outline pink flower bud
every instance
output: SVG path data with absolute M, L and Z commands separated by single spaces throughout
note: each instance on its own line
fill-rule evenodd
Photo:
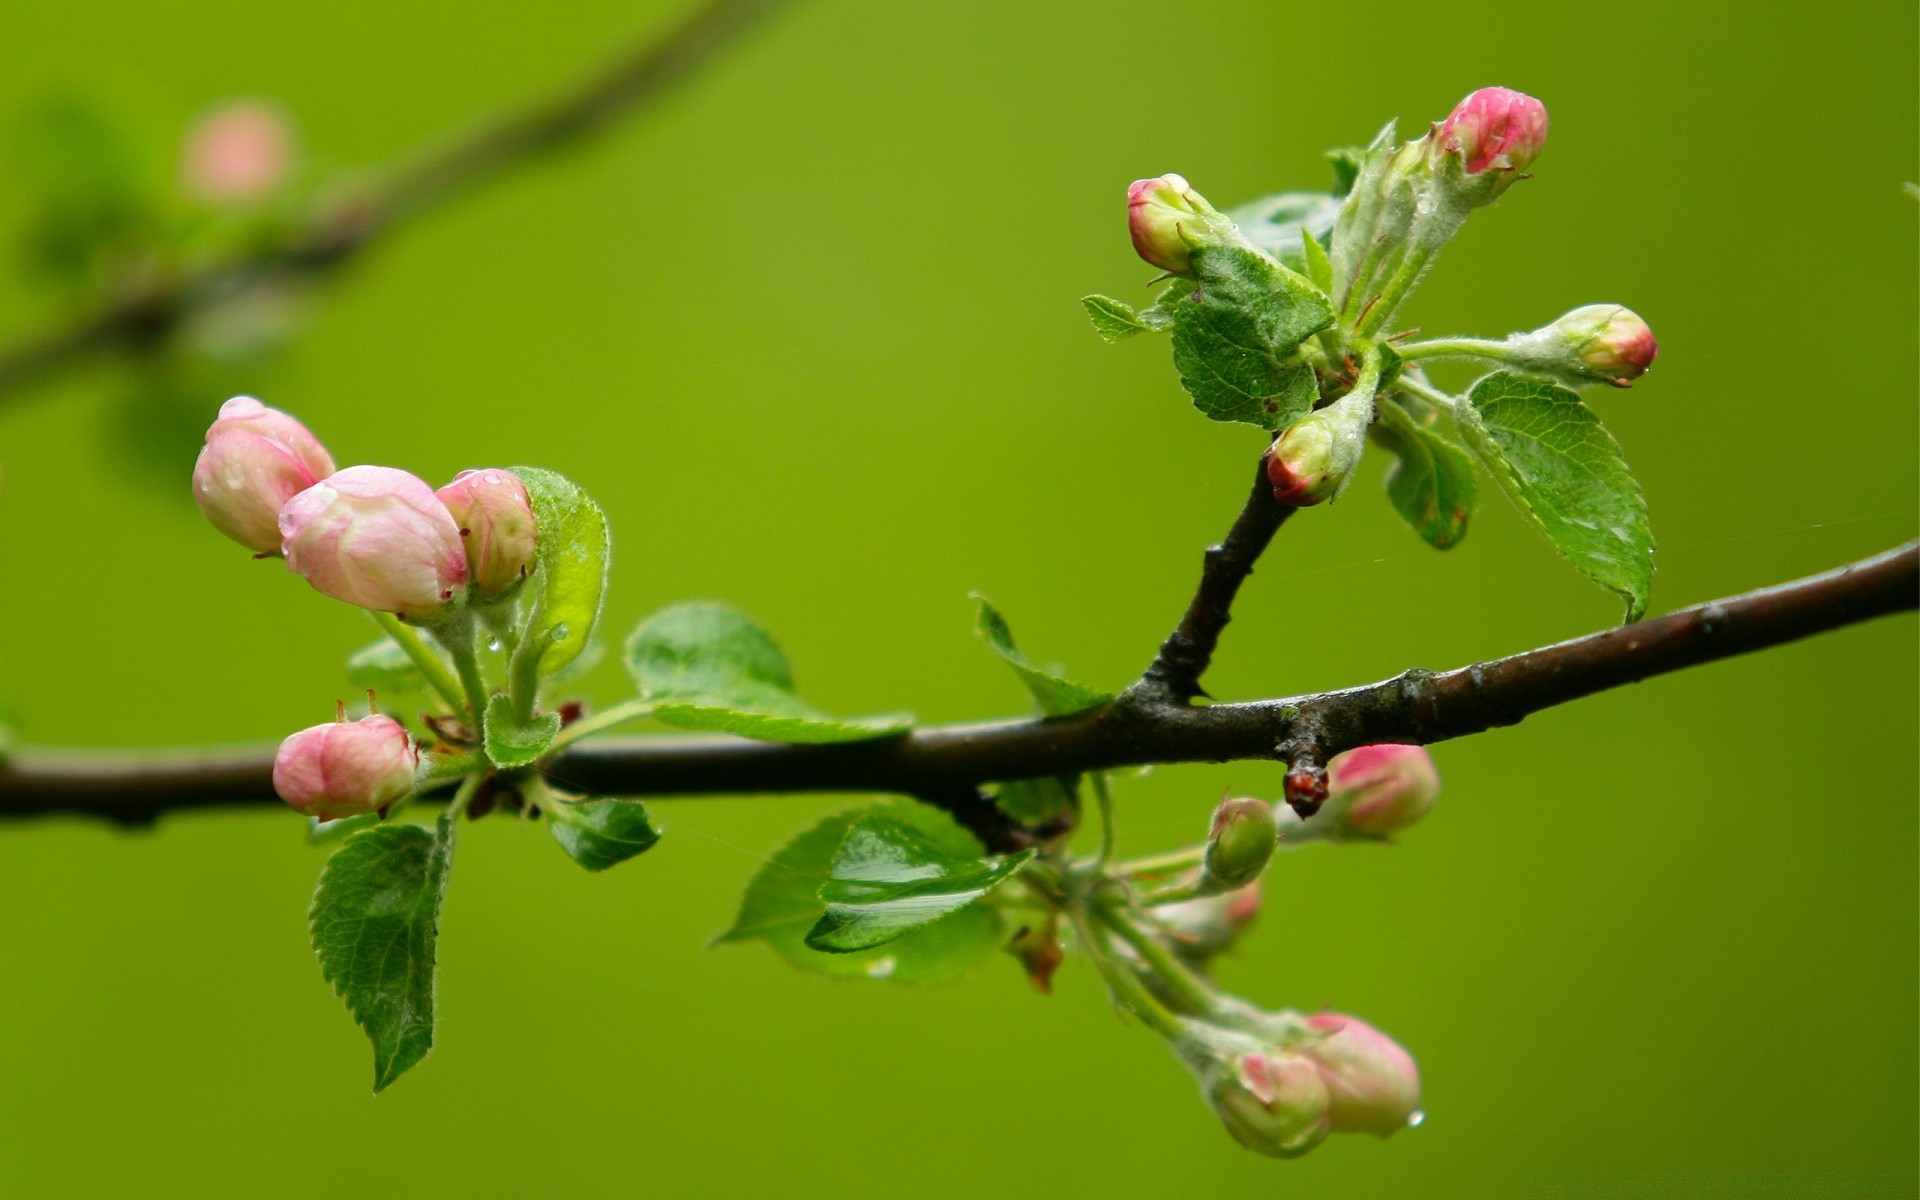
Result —
M 1147 263 L 1164 271 L 1182 273 L 1187 272 L 1192 245 L 1210 228 L 1215 211 L 1179 174 L 1168 174 L 1157 178 L 1136 181 L 1129 188 L 1128 196 L 1130 233 L 1137 253 Z
M 1330 805 L 1339 811 L 1339 820 L 1345 830 L 1367 837 L 1386 838 L 1414 824 L 1431 809 L 1440 791 L 1440 777 L 1426 748 L 1416 745 L 1378 744 L 1359 747 L 1334 757 L 1328 766 Z
M 467 560 L 479 599 L 492 601 L 508 593 L 527 577 L 534 565 L 536 546 L 535 518 L 523 483 L 508 470 L 464 471 L 436 493 L 451 514 L 464 541 Z
M 1205 1081 L 1207 1098 L 1231 1135 L 1250 1150 L 1276 1157 L 1297 1157 L 1319 1145 L 1332 1127 L 1328 1085 L 1316 1063 L 1302 1055 L 1275 1051 L 1245 1051 L 1220 1064 Z
M 1257 918 L 1262 902 L 1261 884 L 1257 880 L 1237 890 L 1156 907 L 1152 911 L 1154 920 L 1166 931 L 1176 954 L 1187 961 L 1201 964 L 1231 947 Z
M 1621 305 L 1587 305 L 1566 314 L 1550 327 L 1587 373 L 1616 387 L 1626 388 L 1649 369 L 1658 351 L 1658 344 L 1648 324 L 1636 314 Z
M 1461 101 L 1443 123 L 1437 141 L 1443 152 L 1462 154 L 1467 174 L 1476 175 L 1493 167 L 1522 172 L 1537 157 L 1547 136 L 1549 120 L 1543 103 L 1522 93 L 1498 86 L 1477 90 Z
M 339 721 L 307 728 L 284 739 L 273 765 L 273 784 L 280 797 L 295 810 L 323 821 L 377 812 L 404 798 L 413 790 L 419 753 L 403 726 L 390 716 L 372 715 L 356 721 Z
M 441 614 L 468 580 L 468 562 L 458 528 L 446 507 L 427 484 L 404 471 L 374 466 L 355 466 L 342 471 L 294 496 L 280 512 L 279 526 L 288 567 L 325 595 L 365 608 L 425 621 Z
M 1312 413 L 1291 425 L 1266 453 L 1266 470 L 1277 501 L 1292 507 L 1307 507 L 1321 503 L 1336 495 L 1346 475 L 1339 462 L 1337 432 L 1330 422 Z
M 268 198 L 286 181 L 293 153 L 293 135 L 290 121 L 278 106 L 255 100 L 236 100 L 225 103 L 203 116 L 188 133 L 181 169 L 181 186 L 188 194 L 217 206 L 246 206 Z
M 325 447 L 297 420 L 248 396 L 229 399 L 208 431 L 192 477 L 194 497 L 205 517 L 222 533 L 260 555 L 277 554 L 281 546 L 277 517 L 286 501 L 334 473 L 334 465 Z
M 1368 1023 L 1344 1014 L 1325 1012 L 1307 1018 L 1306 1025 L 1325 1036 L 1301 1046 L 1301 1051 L 1317 1066 L 1330 1098 L 1330 1128 L 1337 1132 L 1369 1132 L 1385 1137 L 1419 1121 L 1420 1080 L 1416 1063 L 1402 1047 Z
M 1271 806 L 1261 799 L 1243 797 L 1224 800 L 1215 810 L 1205 851 L 1200 887 L 1203 894 L 1215 894 L 1240 888 L 1257 880 L 1274 852 L 1277 839 L 1277 824 Z

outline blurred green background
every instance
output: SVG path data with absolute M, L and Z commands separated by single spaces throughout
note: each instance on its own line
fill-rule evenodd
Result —
M 1555 124 L 1535 179 L 1468 224 L 1410 312 L 1428 331 L 1500 334 L 1602 299 L 1633 305 L 1661 336 L 1659 368 L 1634 391 L 1595 398 L 1648 490 L 1661 547 L 1655 611 L 1819 570 L 1908 539 L 1916 528 L 1916 211 L 1916 14 L 1911 3 L 1482 5 L 1447 12 L 1409 3 L 982 4 L 817 0 L 801 4 L 652 116 L 404 231 L 350 271 L 261 394 L 306 419 L 343 461 L 397 464 L 439 482 L 463 467 L 526 461 L 565 471 L 604 503 L 617 535 L 609 630 L 683 597 L 735 600 L 781 635 L 810 698 L 838 712 L 910 706 L 932 722 L 1019 713 L 1023 695 L 969 631 L 969 589 L 992 595 L 1033 654 L 1114 686 L 1142 668 L 1240 500 L 1261 435 L 1200 419 L 1180 393 L 1161 339 L 1102 345 L 1075 304 L 1085 291 L 1146 297 L 1121 214 L 1130 179 L 1177 169 L 1220 204 L 1328 179 L 1319 155 L 1397 116 L 1413 128 L 1488 82 L 1542 96 Z M 539 833 L 489 820 L 465 834 L 444 917 L 439 1048 L 387 1095 L 369 1095 L 370 1054 L 307 952 L 303 909 L 322 858 L 284 811 L 176 818 L 143 835 L 58 819 L 0 829 L 0 1194 L 11 1196 L 972 1196 L 1008 1188 L 1066 1195 L 1522 1196 L 1593 1178 L 1786 1176 L 1795 1188 L 1866 1177 L 1910 1195 L 1916 1151 L 1916 637 L 1906 616 L 1608 694 L 1436 752 L 1448 789 L 1433 817 L 1393 848 L 1333 848 L 1282 860 L 1261 926 L 1222 976 L 1254 1000 L 1360 1012 L 1419 1055 L 1429 1122 L 1388 1142 L 1343 1137 L 1294 1164 L 1259 1159 L 1230 1143 L 1156 1039 L 1119 1021 L 1078 962 L 1040 999 L 1007 962 L 943 989 L 820 982 L 753 946 L 706 951 L 760 857 L 834 799 L 662 801 L 663 845 L 606 877 L 587 877 Z M 214 535 L 192 509 L 184 466 L 163 486 L 125 455 L 124 371 L 101 367 L 0 408 L 0 524 L 12 544 L 0 684 L 25 739 L 63 745 L 263 740 L 327 717 L 366 621 Z M 537 95 L 673 13 L 671 5 L 97 0 L 0 12 L 0 112 L 9 122 L 55 91 L 99 96 L 151 132 L 158 153 L 203 106 L 239 93 L 283 101 L 323 161 L 373 163 L 501 104 Z M 1376 454 L 1343 502 L 1290 524 L 1246 594 L 1209 684 L 1223 698 L 1276 695 L 1497 655 L 1607 625 L 1618 612 L 1492 496 L 1463 547 L 1432 553 L 1389 510 Z M 1123 850 L 1191 841 L 1224 788 L 1275 795 L 1278 767 L 1165 768 L 1121 785 Z M 16 275 L 0 293 L 0 328 L 31 329 L 49 306 Z M 0 231 L 26 220 L 19 188 L 0 185 Z M 605 702 L 623 685 L 611 660 L 584 687 Z

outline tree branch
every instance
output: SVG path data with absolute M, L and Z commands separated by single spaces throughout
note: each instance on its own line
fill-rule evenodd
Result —
M 113 297 L 62 326 L 0 351 L 0 396 L 17 391 L 98 353 L 147 345 L 208 304 L 277 277 L 320 273 L 349 259 L 380 234 L 540 156 L 577 142 L 665 95 L 784 4 L 787 0 L 708 0 L 679 24 L 616 60 L 581 83 L 525 110 L 510 114 L 415 157 L 345 203 L 326 207 L 267 247 L 154 284 L 139 293 Z
M 1920 605 L 1920 543 L 1912 543 L 1832 572 L 1676 611 L 1666 616 L 1440 674 L 1416 670 L 1367 686 L 1293 698 L 1193 707 L 1131 694 L 1077 717 L 926 727 L 893 739 L 797 747 L 714 736 L 587 740 L 562 752 L 548 773 L 556 787 L 627 796 L 826 792 L 907 793 L 941 805 L 993 837 L 1005 832 L 982 809 L 979 784 L 1145 764 L 1288 758 L 1308 749 L 1320 756 L 1375 742 L 1433 743 L 1516 723 L 1530 713 L 1642 679 L 1784 643 Z M 22 750 L 0 769 L 0 818 L 67 812 L 141 825 L 170 810 L 278 803 L 271 788 L 271 746 L 130 753 Z
M 1297 510 L 1276 500 L 1266 473 L 1266 459 L 1258 461 L 1250 495 L 1223 542 L 1207 548 L 1200 582 L 1180 621 L 1132 691 L 1137 698 L 1185 703 L 1205 693 L 1200 684 L 1225 625 L 1231 620 L 1230 609 L 1238 591 L 1282 524 Z

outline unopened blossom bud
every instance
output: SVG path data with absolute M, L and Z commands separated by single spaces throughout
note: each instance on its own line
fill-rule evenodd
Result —
M 1416 1062 L 1402 1047 L 1370 1024 L 1345 1014 L 1326 1012 L 1307 1017 L 1305 1025 L 1323 1036 L 1303 1043 L 1299 1050 L 1317 1066 L 1330 1099 L 1330 1128 L 1336 1132 L 1370 1132 L 1384 1138 L 1419 1121 L 1420 1080 Z
M 1364 422 L 1356 429 L 1334 407 L 1310 413 L 1290 425 L 1266 452 L 1266 472 L 1277 501 L 1294 508 L 1318 505 L 1339 495 L 1364 449 Z
M 393 718 L 376 714 L 351 722 L 342 720 L 305 729 L 286 738 L 276 754 L 272 774 L 274 789 L 287 804 L 303 814 L 325 821 L 381 811 L 413 791 L 419 752 L 402 725 Z
M 1620 305 L 1600 304 L 1576 308 L 1545 328 L 1510 339 L 1508 344 L 1520 352 L 1521 364 L 1576 384 L 1602 382 L 1625 389 L 1649 369 L 1658 351 L 1658 343 L 1648 324 L 1634 312 Z
M 405 471 L 375 466 L 353 466 L 295 495 L 281 511 L 279 525 L 288 567 L 325 595 L 371 610 L 389 612 L 417 620 L 430 620 L 445 611 L 469 579 L 467 556 L 457 525 L 441 500 L 427 484 Z
M 1329 812 L 1345 834 L 1384 839 L 1415 824 L 1431 809 L 1440 791 L 1440 777 L 1427 749 L 1417 745 L 1377 744 L 1359 747 L 1338 755 L 1328 764 Z
M 1276 1157 L 1298 1157 L 1320 1144 L 1332 1127 L 1330 1094 L 1321 1070 L 1304 1055 L 1267 1049 L 1249 1049 L 1222 1060 L 1202 1078 L 1206 1096 L 1227 1130 L 1241 1144 L 1257 1152 Z
M 254 204 L 269 197 L 286 182 L 293 154 L 293 135 L 290 121 L 279 107 L 258 100 L 235 100 L 210 111 L 193 126 L 188 135 L 181 166 L 181 185 L 188 194 L 216 206 L 240 206 Z
M 1136 181 L 1130 186 L 1128 196 L 1130 233 L 1137 252 L 1148 264 L 1167 272 L 1186 273 L 1193 246 L 1206 238 L 1224 218 L 1178 173 Z
M 1544 147 L 1550 121 L 1544 105 L 1533 97 L 1502 87 L 1488 87 L 1475 91 L 1459 103 L 1441 125 L 1436 141 L 1441 152 L 1461 155 L 1466 173 L 1473 176 L 1492 169 L 1522 173 Z
M 1156 907 L 1152 910 L 1154 921 L 1165 931 L 1176 954 L 1190 963 L 1202 964 L 1230 948 L 1255 921 L 1261 908 L 1262 892 L 1258 879 L 1239 889 Z
M 1271 806 L 1258 798 L 1243 797 L 1224 800 L 1214 811 L 1198 888 L 1203 895 L 1216 894 L 1241 888 L 1257 880 L 1273 854 L 1277 838 L 1277 825 Z
M 226 401 L 208 432 L 193 474 L 193 491 L 196 502 L 214 528 L 258 554 L 277 554 L 282 544 L 277 520 L 287 500 L 333 474 L 335 466 L 325 447 L 296 419 L 244 395 Z
M 524 485 L 511 471 L 492 469 L 464 471 L 436 493 L 454 520 L 464 544 L 473 584 L 480 599 L 491 601 L 507 594 L 526 578 L 534 566 L 536 546 L 535 518 Z

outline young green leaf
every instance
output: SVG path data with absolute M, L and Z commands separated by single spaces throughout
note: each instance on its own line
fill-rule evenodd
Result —
M 1173 358 L 1183 386 L 1200 412 L 1215 420 L 1248 423 L 1275 432 L 1311 410 L 1319 395 L 1314 371 L 1296 352 L 1301 342 L 1333 324 L 1330 302 L 1304 277 L 1251 250 L 1235 246 L 1196 247 L 1191 260 L 1200 285 L 1174 307 Z
M 1645 499 L 1615 440 L 1575 393 L 1556 384 L 1499 371 L 1476 382 L 1457 411 L 1459 427 L 1469 446 L 1516 505 L 1581 572 L 1624 599 L 1628 623 L 1644 615 L 1650 596 L 1654 546 Z
M 652 825 L 645 805 L 635 799 L 604 798 L 576 801 L 556 797 L 543 805 L 552 837 L 574 860 L 589 871 L 602 871 L 650 849 L 659 839 L 661 833 Z
M 884 817 L 865 817 L 850 827 L 819 895 L 827 908 L 804 939 L 811 949 L 840 953 L 869 949 L 897 939 L 975 902 L 1010 877 L 1034 852 L 1030 849 L 1002 859 L 951 855 L 912 828 Z
M 605 515 L 580 487 L 555 472 L 529 467 L 511 468 L 527 490 L 536 521 L 535 607 L 523 642 L 524 652 L 536 655 L 538 673 L 549 676 L 575 660 L 586 647 L 599 614 L 604 591 L 610 551 L 610 536 Z
M 1074 803 L 1073 789 L 1068 780 L 1056 777 L 1045 777 L 1036 779 L 1011 781 L 1000 785 L 995 796 L 995 803 L 1006 815 L 1023 825 L 1035 826 L 1047 821 L 1070 809 Z
M 1302 270 L 1311 282 L 1324 293 L 1331 295 L 1333 285 L 1333 270 L 1331 262 L 1319 237 L 1310 230 L 1303 228 L 1301 232 L 1302 242 Z
M 1339 197 L 1320 193 L 1290 192 L 1259 198 L 1231 209 L 1226 214 L 1250 242 L 1296 271 L 1307 271 L 1311 261 L 1304 253 L 1303 236 L 1323 240 L 1330 235 L 1340 208 Z
M 1134 334 L 1147 331 L 1151 328 L 1141 320 L 1139 314 L 1130 306 L 1118 300 L 1101 295 L 1088 295 L 1081 298 L 1083 307 L 1099 335 L 1109 343 L 1116 342 Z
M 1102 705 L 1113 699 L 1113 694 L 1072 681 L 1032 665 L 1016 647 L 1009 627 L 1004 618 L 985 596 L 975 592 L 972 597 L 977 603 L 976 633 L 1012 668 L 1029 690 L 1044 715 L 1051 717 L 1066 716 Z
M 994 955 L 1006 941 L 1006 923 L 997 909 L 984 905 L 971 905 L 878 948 L 850 953 L 829 953 L 807 947 L 805 937 L 826 911 L 819 894 L 850 828 L 863 817 L 880 815 L 914 829 L 941 849 L 956 856 L 979 856 L 985 852 L 979 842 L 940 810 L 905 800 L 832 814 L 802 832 L 772 854 L 750 882 L 733 925 L 714 944 L 762 940 L 793 966 L 834 978 L 876 978 L 908 983 L 936 983 L 959 977 Z
M 1377 404 L 1379 420 L 1372 428 L 1373 435 L 1393 452 L 1397 460 L 1385 483 L 1393 507 L 1424 540 L 1439 550 L 1453 547 L 1465 536 L 1468 519 L 1477 502 L 1472 456 L 1431 427 L 1421 423 L 1391 398 Z
M 559 714 L 551 712 L 539 714 L 523 724 L 517 720 L 511 700 L 504 694 L 495 694 L 489 699 L 484 715 L 484 749 L 488 759 L 497 769 L 510 770 L 531 765 L 547 752 L 562 727 Z
M 642 696 L 655 702 L 652 717 L 664 723 L 686 728 L 710 729 L 762 740 L 800 744 L 854 741 L 897 735 L 912 726 L 912 714 L 903 713 L 848 719 L 827 716 L 794 694 L 791 670 L 784 655 L 768 633 L 739 610 L 715 602 L 695 602 L 670 607 L 646 619 L 629 638 L 626 651 L 628 667 Z
M 434 831 L 413 824 L 383 824 L 351 835 L 330 858 L 322 872 L 309 915 L 311 939 L 324 975 L 373 1044 L 375 1055 L 374 1092 L 381 1091 L 427 1054 L 433 1043 L 436 947 L 440 909 L 454 846 L 452 813 L 442 815 Z
M 414 693 L 424 691 L 427 686 L 424 676 L 398 643 L 386 636 L 350 654 L 346 664 L 347 681 L 358 687 L 374 689 L 382 693 Z

